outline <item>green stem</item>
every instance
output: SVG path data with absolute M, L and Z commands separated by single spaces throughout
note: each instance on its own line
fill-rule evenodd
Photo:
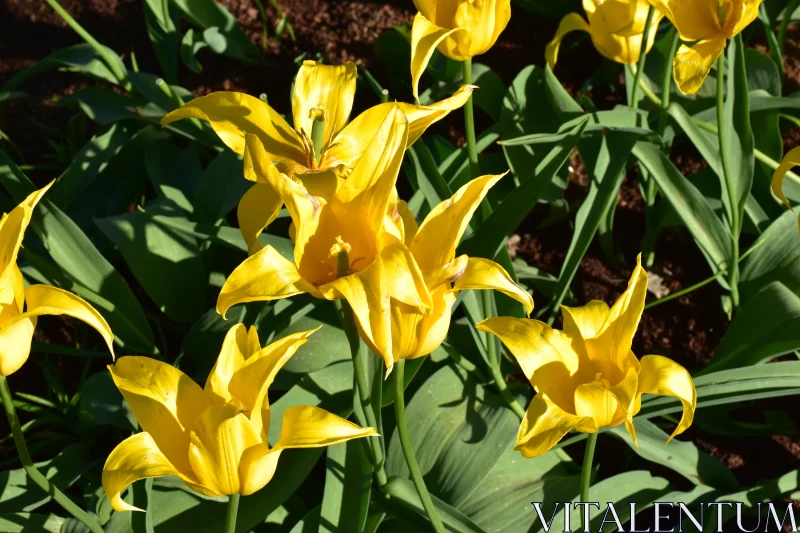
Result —
M 229 496 L 224 533 L 235 533 L 240 495 L 237 493 Z
M 585 453 L 582 467 L 580 485 L 580 502 L 588 502 L 589 492 L 591 484 L 592 466 L 598 433 L 589 433 L 587 440 Z
M 107 66 L 119 83 L 123 85 L 126 89 L 130 90 L 131 86 L 126 74 L 120 67 L 120 64 L 112 58 L 107 49 L 101 44 L 90 34 L 65 10 L 60 5 L 57 0 L 45 0 L 64 21 L 99 54 Z
M 673 27 L 671 31 L 670 46 L 665 61 L 664 69 L 662 75 L 661 98 L 659 120 L 657 132 L 661 137 L 666 129 L 668 115 L 667 110 L 670 104 L 672 80 L 673 77 L 672 68 L 673 59 L 680 44 L 680 38 L 676 29 Z
M 734 260 L 728 272 L 728 281 L 730 288 L 733 307 L 737 308 L 739 304 L 738 284 L 739 270 L 738 265 L 739 245 L 738 241 L 741 225 L 738 212 L 737 202 L 733 195 L 733 191 L 731 185 L 734 178 L 732 171 L 729 167 L 728 151 L 726 141 L 726 131 L 729 126 L 725 120 L 724 96 L 725 88 L 725 50 L 718 59 L 717 68 L 716 105 L 719 146 L 721 163 L 726 185 L 726 193 L 728 197 L 733 256 Z
M 492 378 L 502 398 L 513 412 L 522 420 L 525 416 L 525 411 L 516 400 L 508 388 L 501 370 L 501 360 L 499 348 L 499 340 L 495 336 L 488 333 L 484 333 L 486 341 L 487 357 L 488 364 Z M 485 318 L 489 318 L 495 314 L 494 304 L 492 291 L 488 290 L 482 290 L 482 295 Z
M 490 364 L 490 370 L 493 378 L 502 398 L 511 409 L 518 417 L 522 421 L 525 417 L 525 411 L 515 398 L 508 388 L 501 371 L 500 368 Z
M 473 96 L 471 95 L 464 106 L 465 130 L 467 149 L 471 176 L 473 179 L 479 177 L 480 172 L 479 167 L 477 145 L 474 122 L 474 111 Z M 472 63 L 471 59 L 466 59 L 462 64 L 463 83 L 467 85 L 472 84 Z
M 641 43 L 639 58 L 631 92 L 631 100 L 630 104 L 634 109 L 638 109 L 639 105 L 638 91 L 641 84 L 641 78 L 644 68 L 646 60 L 648 36 L 654 14 L 654 9 L 652 5 L 648 8 L 648 12 Z
M 404 389 L 401 385 L 395 387 L 395 399 L 394 404 L 396 419 L 396 427 L 404 456 L 418 494 L 434 530 L 438 533 L 447 533 L 431 499 L 418 465 L 408 433 L 405 410 Z M 395 365 L 394 371 L 397 384 L 402 384 L 404 380 L 404 359 L 400 359 Z
M 25 471 L 32 480 L 57 503 L 78 520 L 84 524 L 94 533 L 104 533 L 102 528 L 95 519 L 78 506 L 46 478 L 35 466 L 27 448 L 8 384 L 6 376 L 0 376 L 0 395 L 9 423 L 19 458 Z
M 778 41 L 781 53 L 785 52 L 785 42 L 788 25 L 790 21 L 791 16 L 800 4 L 800 0 L 794 0 L 789 3 L 784 13 L 779 30 Z

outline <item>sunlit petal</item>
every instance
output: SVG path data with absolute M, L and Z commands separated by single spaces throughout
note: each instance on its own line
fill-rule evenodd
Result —
M 563 329 L 566 334 L 573 338 L 586 339 L 594 338 L 600 331 L 606 322 L 610 311 L 609 307 L 605 302 L 597 300 L 593 300 L 584 306 L 571 308 L 563 305 L 561 307 L 563 315 Z
M 441 345 L 447 335 L 451 319 L 451 309 L 457 298 L 457 293 L 443 284 L 431 293 L 433 309 L 429 311 L 423 312 L 419 308 L 398 302 L 392 302 L 391 310 L 392 316 L 392 347 L 394 360 L 403 359 L 412 359 L 428 355 Z
M 637 395 L 646 394 L 653 394 L 677 397 L 683 405 L 683 412 L 681 420 L 668 441 L 687 429 L 692 423 L 697 402 L 696 390 L 690 374 L 685 368 L 666 357 L 654 355 L 648 355 L 641 358 L 641 369 L 638 380 L 638 388 Z
M 222 404 L 230 402 L 234 399 L 229 390 L 229 383 L 234 373 L 242 367 L 247 359 L 252 355 L 248 332 L 244 324 L 239 323 L 229 329 L 225 337 L 217 360 L 205 383 L 204 392 L 217 404 Z M 251 330 L 255 333 L 255 327 L 251 325 Z
M 251 256 L 263 248 L 258 240 L 260 234 L 278 215 L 283 204 L 282 200 L 270 183 L 254 183 L 242 197 L 238 205 L 237 214 L 240 231 L 248 247 L 248 252 Z
M 311 114 L 313 110 L 323 111 L 325 115 L 324 128 L 324 146 L 328 145 L 335 134 L 345 126 L 351 112 L 356 88 L 357 69 L 355 64 L 349 61 L 342 65 L 325 65 L 306 59 L 299 70 L 295 80 L 292 101 L 292 111 L 295 129 L 311 137 L 313 120 Z
M 524 457 L 532 458 L 544 454 L 560 441 L 566 433 L 580 425 L 589 422 L 591 419 L 570 414 L 551 401 L 546 395 L 540 392 L 532 400 L 526 412 L 518 433 L 515 449 L 521 452 Z
M 696 93 L 702 86 L 712 67 L 723 52 L 727 41 L 723 38 L 719 39 L 701 41 L 691 46 L 682 45 L 676 54 L 673 62 L 673 66 L 676 84 L 681 92 L 688 95 Z
M 356 438 L 379 435 L 373 427 L 363 428 L 357 425 L 318 407 L 306 406 L 295 406 L 287 409 L 284 413 L 280 437 L 273 450 L 292 448 L 312 448 L 332 445 L 340 443 Z
M 461 28 L 448 29 L 438 26 L 425 17 L 422 13 L 417 13 L 414 19 L 411 32 L 411 63 L 412 89 L 415 100 L 419 102 L 419 81 L 427 66 L 434 51 L 446 38 L 455 34 L 467 34 L 465 30 Z M 466 57 L 452 59 L 468 59 Z
M 564 37 L 569 33 L 576 31 L 583 31 L 589 33 L 590 29 L 589 25 L 584 18 L 577 13 L 568 13 L 560 22 L 555 35 L 551 42 L 546 47 L 545 55 L 547 63 L 550 68 L 554 68 L 557 62 L 561 43 Z
M 497 290 L 522 304 L 528 316 L 532 312 L 534 305 L 532 296 L 516 283 L 500 265 L 487 259 L 472 257 L 467 262 L 465 270 L 455 280 L 454 289 L 458 291 L 465 290 Z
M 26 362 L 30 354 L 32 340 L 37 320 L 35 316 L 20 319 L 15 303 L 3 306 L 2 316 L 14 317 L 4 322 L 0 330 L 0 375 L 8 376 L 14 373 Z

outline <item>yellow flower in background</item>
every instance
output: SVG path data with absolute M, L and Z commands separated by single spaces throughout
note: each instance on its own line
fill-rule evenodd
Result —
M 647 274 L 641 266 L 639 258 L 627 288 L 611 309 L 604 302 L 594 300 L 584 307 L 572 308 L 563 306 L 564 331 L 558 331 L 539 321 L 504 317 L 487 319 L 477 325 L 478 329 L 498 336 L 515 357 L 537 393 L 529 406 L 519 431 L 515 448 L 526 457 L 535 457 L 548 451 L 570 430 L 593 433 L 604 427 L 616 427 L 624 422 L 632 439 L 636 442 L 633 418 L 641 409 L 641 394 L 656 394 L 677 397 L 683 405 L 683 417 L 669 440 L 686 430 L 692 424 L 696 402 L 696 391 L 690 374 L 681 366 L 666 357 L 651 355 L 645 356 L 639 361 L 630 349 L 642 313 L 647 289 Z
M 216 496 L 236 494 L 248 495 L 261 489 L 272 479 L 282 449 L 329 446 L 355 438 L 377 435 L 373 428 L 362 428 L 321 408 L 308 406 L 290 407 L 284 413 L 279 440 L 270 448 L 267 438 L 270 422 L 269 388 L 279 370 L 315 330 L 293 334 L 262 348 L 255 328 L 238 324 L 228 331 L 218 359 L 203 388 L 173 366 L 148 357 L 126 356 L 109 366 L 114 382 L 125 398 L 143 431 L 126 439 L 111 452 L 103 468 L 102 485 L 116 511 L 141 510 L 122 500 L 121 492 L 132 483 L 141 479 L 164 476 L 177 476 L 193 489 L 202 494 Z
M 588 18 L 588 22 L 577 13 L 570 13 L 561 20 L 555 36 L 546 49 L 546 60 L 551 69 L 557 62 L 560 45 L 565 35 L 573 31 L 583 31 L 589 33 L 595 48 L 605 57 L 622 64 L 634 64 L 639 60 L 645 26 L 650 4 L 645 0 L 583 0 L 583 6 Z M 655 40 L 657 26 L 664 14 L 657 10 L 654 15 L 647 41 L 647 52 L 651 49 Z
M 411 34 L 411 62 L 412 88 L 415 99 L 419 101 L 418 87 L 420 78 L 425 70 L 435 48 L 452 60 L 463 61 L 486 52 L 492 47 L 510 20 L 510 0 L 413 0 L 418 12 L 414 18 Z
M 393 366 L 390 304 L 391 298 L 413 307 L 430 310 L 432 303 L 424 279 L 396 224 L 388 215 L 388 208 L 396 202 L 395 185 L 410 129 L 406 118 L 399 106 L 389 106 L 376 134 L 349 176 L 333 195 L 327 198 L 318 196 L 301 183 L 279 173 L 259 139 L 253 135 L 246 136 L 245 168 L 270 184 L 287 207 L 293 223 L 294 261 L 285 258 L 270 246 L 251 256 L 235 269 L 222 287 L 216 308 L 223 317 L 231 306 L 239 303 L 279 299 L 305 292 L 329 300 L 343 299 L 349 302 L 362 337 L 374 352 L 383 358 L 389 372 Z
M 662 11 L 675 26 L 684 44 L 679 49 L 673 61 L 674 78 L 679 89 L 683 94 L 693 94 L 699 90 L 713 65 L 725 49 L 727 41 L 737 35 L 757 17 L 761 0 L 650 0 L 654 7 Z
M 461 187 L 453 196 L 437 205 L 428 215 L 419 228 L 404 202 L 398 202 L 393 214 L 404 239 L 421 270 L 432 299 L 433 307 L 432 312 L 407 305 L 401 302 L 392 302 L 392 339 L 393 359 L 411 359 L 428 355 L 442 343 L 449 329 L 452 307 L 460 290 L 497 290 L 520 302 L 525 308 L 527 315 L 533 310 L 533 299 L 525 290 L 518 286 L 501 266 L 488 259 L 468 257 L 464 254 L 456 258 L 456 249 L 473 214 L 490 188 L 501 179 L 502 175 L 489 175 L 475 179 Z
M 51 186 L 53 182 L 32 193 L 20 204 L 9 213 L 3 215 L 0 223 L 0 375 L 7 376 L 17 371 L 29 357 L 34 330 L 39 315 L 67 315 L 87 323 L 100 333 L 113 356 L 113 334 L 103 317 L 89 304 L 79 297 L 67 291 L 47 285 L 31 285 L 25 288 L 22 274 L 16 263 L 26 229 L 31 219 L 35 206 Z
M 297 73 L 292 98 L 293 127 L 278 113 L 264 101 L 246 94 L 234 92 L 217 92 L 194 99 L 162 118 L 162 126 L 184 118 L 194 118 L 208 121 L 224 143 L 237 154 L 245 152 L 245 134 L 255 135 L 281 173 L 298 177 L 306 188 L 316 196 L 326 197 L 332 195 L 365 151 L 390 107 L 398 105 L 408 119 L 409 124 L 406 148 L 415 142 L 430 125 L 465 104 L 473 90 L 473 86 L 463 86 L 453 96 L 429 106 L 387 103 L 370 108 L 348 123 L 356 89 L 357 67 L 351 62 L 336 66 L 322 65 L 312 61 L 305 61 Z M 269 184 L 250 173 L 245 173 L 245 177 L 256 182 L 242 198 L 238 211 L 240 227 L 252 254 L 261 249 L 256 239 L 259 234 L 279 213 L 281 206 L 280 198 Z M 318 123 L 320 137 L 316 145 L 313 138 L 315 119 Z
M 800 147 L 795 147 L 786 154 L 781 163 L 775 171 L 772 180 L 772 189 L 774 194 L 785 204 L 787 208 L 791 209 L 791 206 L 782 191 L 782 182 L 788 172 L 795 166 L 800 166 Z M 800 218 L 798 221 L 800 229 Z

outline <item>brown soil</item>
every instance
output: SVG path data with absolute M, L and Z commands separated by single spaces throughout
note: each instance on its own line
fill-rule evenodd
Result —
M 199 57 L 204 69 L 199 75 L 181 69 L 180 84 L 201 95 L 219 89 L 268 94 L 277 109 L 289 109 L 289 85 L 296 71 L 294 58 L 305 52 L 312 58 L 318 53 L 334 64 L 350 59 L 368 68 L 382 82 L 384 74 L 377 64 L 373 43 L 381 33 L 413 19 L 414 9 L 410 0 L 279 0 L 295 31 L 296 39 L 269 40 L 266 66 L 245 67 L 232 60 L 203 51 Z M 713 282 L 702 289 L 645 312 L 634 346 L 636 354 L 665 353 L 693 371 L 707 363 L 728 324 L 720 307 L 721 288 Z M 31 97 L 3 104 L 0 127 L 20 148 L 22 163 L 47 165 L 52 130 L 64 131 L 75 111 L 53 106 L 56 99 L 86 84 L 85 78 L 71 73 L 54 73 L 33 78 L 22 87 Z M 572 287 L 577 304 L 600 298 L 610 303 L 624 290 L 643 237 L 644 205 L 633 170 L 621 188 L 613 235 L 625 259 L 612 268 L 597 243 L 593 243 L 579 269 Z M 28 0 L 6 0 L 0 7 L 0 86 L 16 72 L 61 48 L 81 41 L 45 3 Z M 142 71 L 160 71 L 147 36 L 141 4 L 138 0 L 62 0 L 61 4 L 98 40 L 120 53 L 127 64 L 134 52 Z M 751 483 L 798 467 L 800 440 L 780 435 L 742 438 L 719 437 L 693 427 L 686 435 L 704 449 L 723 459 L 742 482 Z M 555 29 L 556 21 L 531 17 L 515 6 L 511 22 L 494 49 L 478 60 L 491 65 L 507 84 L 525 64 L 543 64 L 544 47 Z M 685 230 L 669 229 L 663 232 L 657 244 L 655 271 L 663 277 L 665 288 L 674 293 L 707 277 L 711 274 L 702 256 Z M 532 264 L 557 276 L 572 236 L 572 221 L 566 221 L 546 229 L 538 228 L 548 209 L 538 207 L 519 229 L 518 253 Z M 556 73 L 573 95 L 602 62 L 587 40 L 561 57 Z M 223 0 L 253 42 L 260 46 L 262 23 L 254 3 L 249 0 Z M 786 65 L 788 76 L 784 90 L 788 94 L 800 89 L 800 26 L 794 25 L 789 34 Z M 676 144 L 672 157 L 686 174 L 699 169 L 704 163 L 689 144 Z M 590 95 L 601 109 L 619 102 L 623 91 L 599 87 Z M 619 465 L 620 443 L 600 441 L 599 461 L 607 465 Z M 567 198 L 580 199 L 589 182 L 580 172 L 572 176 Z M 457 140 L 464 139 L 458 118 L 437 126 L 437 131 Z M 46 336 L 59 342 L 71 342 L 69 328 L 54 327 Z M 374 95 L 362 91 L 356 105 L 361 108 L 374 104 Z M 796 128 L 786 138 L 788 147 L 797 146 L 800 133 Z M 267 9 L 270 35 L 277 20 L 273 7 Z M 31 377 L 39 371 L 28 365 Z M 761 401 L 755 411 L 768 407 Z M 54 177 L 34 174 L 39 179 Z

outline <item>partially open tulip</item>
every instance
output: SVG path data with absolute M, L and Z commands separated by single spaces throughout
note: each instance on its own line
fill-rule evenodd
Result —
M 165 476 L 177 476 L 193 489 L 202 494 L 216 496 L 237 494 L 248 495 L 261 489 L 272 479 L 282 449 L 329 446 L 355 438 L 377 435 L 373 428 L 362 428 L 319 407 L 299 406 L 288 408 L 284 413 L 279 440 L 271 447 L 269 443 L 270 409 L 268 390 L 279 370 L 315 330 L 292 334 L 262 348 L 255 329 L 238 324 L 228 331 L 219 357 L 203 389 L 175 367 L 148 357 L 125 356 L 109 367 L 114 381 L 126 400 L 143 431 L 126 439 L 111 452 L 103 468 L 102 485 L 116 511 L 141 510 L 123 501 L 121 494 L 130 484 L 141 479 Z
M 596 49 L 607 58 L 622 64 L 633 64 L 639 61 L 645 27 L 650 4 L 645 0 L 583 0 L 583 5 L 589 23 L 577 13 L 570 13 L 561 20 L 555 36 L 546 49 L 546 61 L 552 69 L 557 61 L 560 45 L 565 35 L 573 31 L 583 31 L 589 34 Z M 647 52 L 651 49 L 655 40 L 657 26 L 664 14 L 656 9 L 647 39 Z
M 47 285 L 31 285 L 25 288 L 22 274 L 16 263 L 26 229 L 31 219 L 35 206 L 53 183 L 52 182 L 41 189 L 32 193 L 19 205 L 0 219 L 0 304 L 0 375 L 7 376 L 17 371 L 29 357 L 33 335 L 39 315 L 67 315 L 87 323 L 100 333 L 113 356 L 113 334 L 103 317 L 89 304 L 79 297 L 67 291 Z
M 789 151 L 773 174 L 772 183 L 772 189 L 775 196 L 781 200 L 785 204 L 787 208 L 791 209 L 791 206 L 785 196 L 782 189 L 782 182 L 788 172 L 795 166 L 800 166 L 800 147 L 796 147 Z
M 395 184 L 407 142 L 409 127 L 407 119 L 398 106 L 388 108 L 374 138 L 343 184 L 328 198 L 318 196 L 302 184 L 277 171 L 259 139 L 251 134 L 246 137 L 245 167 L 272 185 L 286 206 L 293 222 L 294 261 L 287 259 L 270 246 L 251 256 L 235 269 L 222 287 L 217 304 L 217 311 L 224 316 L 229 307 L 238 303 L 279 299 L 305 292 L 329 300 L 344 299 L 349 303 L 362 337 L 373 350 L 385 360 L 388 372 L 393 365 L 390 305 L 391 299 L 422 309 L 430 309 L 433 305 L 423 277 L 394 222 L 386 213 L 395 193 Z
M 348 123 L 356 88 L 357 68 L 351 61 L 339 66 L 324 65 L 305 60 L 297 75 L 292 98 L 293 127 L 277 112 L 264 101 L 246 94 L 234 92 L 216 92 L 192 100 L 163 118 L 163 125 L 185 118 L 194 118 L 208 121 L 224 143 L 237 154 L 245 152 L 245 134 L 255 135 L 261 142 L 270 158 L 281 173 L 297 177 L 307 189 L 317 196 L 327 197 L 335 191 L 339 182 L 345 179 L 370 143 L 390 107 L 398 105 L 409 121 L 407 146 L 413 144 L 431 124 L 441 119 L 451 111 L 464 105 L 473 90 L 473 86 L 463 86 L 453 96 L 429 106 L 395 103 L 380 104 L 365 111 Z M 278 214 L 282 204 L 275 190 L 252 174 L 245 173 L 245 177 L 256 182 L 242 198 L 238 211 L 240 227 L 252 254 L 261 249 L 256 239 L 260 233 Z
M 761 0 L 650 0 L 654 7 L 662 11 L 675 26 L 684 44 L 679 49 L 673 61 L 673 70 L 676 83 L 680 91 L 685 94 L 693 94 L 699 90 L 715 62 L 724 51 L 727 41 L 737 35 L 757 17 Z
M 418 12 L 414 19 L 411 34 L 411 68 L 413 93 L 416 100 L 419 100 L 418 88 L 419 80 L 426 68 L 435 48 L 452 60 L 463 61 L 486 52 L 492 47 L 510 20 L 510 0 L 413 0 Z
M 430 354 L 445 340 L 450 324 L 452 307 L 460 290 L 497 290 L 520 302 L 528 315 L 533 310 L 533 299 L 525 290 L 518 286 L 501 266 L 491 260 L 464 256 L 456 257 L 456 249 L 475 211 L 490 188 L 501 179 L 503 175 L 488 175 L 476 179 L 464 185 L 450 198 L 441 202 L 430 212 L 418 229 L 404 202 L 399 202 L 393 215 L 416 262 L 421 270 L 432 299 L 433 311 L 424 310 L 398 302 L 392 302 L 392 339 L 393 359 L 412 359 Z
M 539 321 L 504 317 L 487 319 L 479 324 L 478 329 L 498 336 L 515 357 L 537 393 L 530 405 L 520 427 L 515 448 L 526 457 L 535 457 L 548 451 L 570 430 L 593 433 L 604 427 L 614 427 L 624 423 L 632 439 L 636 442 L 633 417 L 640 411 L 642 394 L 654 394 L 677 397 L 683 405 L 683 415 L 670 440 L 691 426 L 696 406 L 696 391 L 690 375 L 683 367 L 666 357 L 653 355 L 644 356 L 640 362 L 630 349 L 642 313 L 647 289 L 647 275 L 637 258 L 637 264 L 626 290 L 611 309 L 603 301 L 593 301 L 584 307 L 572 308 L 563 306 L 564 330 L 558 331 Z

